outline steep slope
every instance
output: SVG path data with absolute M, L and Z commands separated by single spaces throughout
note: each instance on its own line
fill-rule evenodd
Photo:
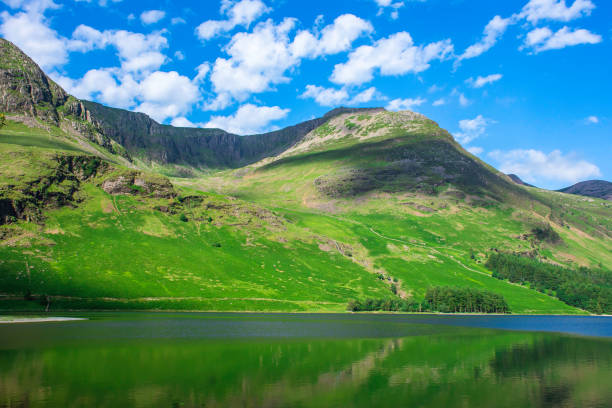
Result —
M 584 181 L 562 189 L 557 190 L 564 193 L 584 196 L 597 198 L 609 201 L 612 201 L 612 182 L 601 180 L 591 180 L 587 181 Z
M 246 168 L 212 175 L 200 180 L 183 180 L 182 184 L 229 194 L 285 212 L 298 223 L 319 233 L 332 233 L 335 239 L 350 245 L 381 273 L 397 278 L 407 293 L 422 294 L 425 287 L 435 284 L 472 285 L 488 272 L 480 266 L 490 251 L 505 251 L 525 254 L 565 265 L 603 266 L 612 264 L 612 208 L 604 202 L 587 202 L 543 190 L 524 188 L 462 149 L 447 132 L 441 129 L 432 121 L 414 113 L 377 111 L 363 114 L 344 114 L 332 119 L 306 136 L 302 141 L 277 158 L 265 160 Z

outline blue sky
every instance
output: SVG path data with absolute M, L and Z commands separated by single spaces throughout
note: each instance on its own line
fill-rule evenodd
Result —
M 612 179 L 612 46 L 612 2 L 605 0 L 418 0 L 358 0 L 346 1 L 242 0 L 170 1 L 88 0 L 2 0 L 0 7 L 0 35 L 21 47 L 54 79 L 74 95 L 113 106 L 144 112 L 161 122 L 181 126 L 219 127 L 241 134 L 261 132 L 316 117 L 337 106 L 383 106 L 393 110 L 409 109 L 425 114 L 451 132 L 464 147 L 501 170 L 516 173 L 529 182 L 545 188 L 559 188 L 587 178 Z

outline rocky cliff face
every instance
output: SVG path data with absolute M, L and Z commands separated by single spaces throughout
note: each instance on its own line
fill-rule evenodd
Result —
M 56 108 L 65 104 L 68 99 L 68 94 L 60 87 L 46 76 L 32 60 L 11 43 L 0 38 L 0 110 L 5 112 L 18 113 L 25 113 L 49 122 L 59 125 L 60 118 Z
M 350 112 L 365 111 L 370 109 L 360 109 L 338 108 L 319 118 L 311 120 L 273 132 L 246 136 L 231 134 L 220 129 L 180 128 L 159 124 L 144 114 L 104 106 L 94 102 L 84 101 L 85 108 L 91 113 L 94 123 L 106 135 L 125 147 L 131 155 L 139 156 L 143 159 L 165 164 L 176 163 L 186 164 L 197 167 L 234 168 L 253 163 L 267 157 L 276 155 L 291 147 L 311 131 L 335 116 Z
M 605 200 L 612 201 L 612 182 L 607 181 L 603 180 L 590 180 L 588 181 L 580 182 L 576 184 L 566 188 L 558 190 L 565 193 L 585 196 L 603 199 Z
M 127 157 L 125 150 L 102 132 L 83 102 L 71 96 L 45 74 L 35 62 L 10 42 L 0 38 L 0 111 L 15 115 L 12 119 L 34 118 L 40 121 L 40 126 L 47 124 L 57 126 L 70 133 L 75 133 L 103 147 L 110 152 Z

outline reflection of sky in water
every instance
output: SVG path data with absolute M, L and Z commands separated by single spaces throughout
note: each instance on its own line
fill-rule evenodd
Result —
M 522 327 L 559 331 L 559 324 L 570 325 L 568 331 L 585 330 L 584 334 L 593 334 L 593 325 L 599 322 L 609 325 L 612 319 L 549 317 L 517 317 L 366 315 L 156 314 L 89 314 L 89 321 L 10 325 L 0 326 L 0 406 L 26 406 L 259 407 L 513 407 L 609 407 L 612 400 L 612 341 L 608 339 L 517 331 L 508 331 L 448 326 L 454 324 L 516 329 Z

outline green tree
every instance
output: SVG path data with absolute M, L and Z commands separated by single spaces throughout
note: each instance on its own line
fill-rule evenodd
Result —
M 6 125 L 6 119 L 4 114 L 0 114 L 0 129 Z

